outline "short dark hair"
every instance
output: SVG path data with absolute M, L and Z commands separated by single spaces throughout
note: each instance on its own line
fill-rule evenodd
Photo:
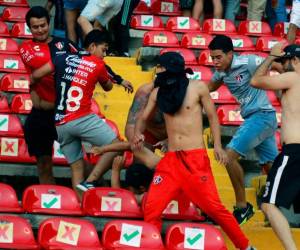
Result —
M 216 35 L 212 40 L 208 46 L 210 50 L 221 50 L 225 53 L 230 52 L 228 51 L 233 51 L 233 44 L 231 38 L 227 36 L 223 35 Z
M 154 172 L 152 169 L 150 169 L 144 165 L 143 164 L 133 163 L 127 170 L 125 176 L 125 181 L 127 186 L 132 186 L 132 187 L 137 189 L 141 187 L 139 186 L 144 186 L 147 190 L 150 185 L 153 178 Z
M 26 16 L 25 18 L 27 26 L 30 27 L 30 19 L 33 18 L 46 18 L 48 25 L 50 21 L 50 17 L 48 12 L 44 7 L 40 6 L 35 6 L 31 8 L 30 9 L 26 14 Z
M 91 31 L 86 35 L 84 42 L 84 48 L 88 48 L 92 43 L 96 43 L 94 44 L 99 45 L 105 43 L 109 43 L 110 41 L 109 35 L 107 31 L 102 31 L 95 29 Z

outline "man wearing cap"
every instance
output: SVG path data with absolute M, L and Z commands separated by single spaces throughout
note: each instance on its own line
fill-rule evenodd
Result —
M 283 114 L 282 116 L 281 139 L 283 145 L 281 153 L 277 156 L 269 173 L 267 179 L 265 192 L 263 196 L 263 202 L 261 208 L 268 218 L 274 231 L 286 250 L 296 250 L 297 248 L 290 231 L 288 221 L 277 207 L 286 207 L 288 210 L 293 203 L 296 214 L 300 212 L 300 120 L 300 107 L 299 103 L 300 97 L 300 45 L 289 45 L 282 52 L 282 44 L 277 44 L 272 49 L 270 54 L 257 70 L 251 80 L 251 85 L 257 88 L 273 90 L 282 90 L 282 97 L 281 102 Z M 273 61 L 280 61 L 285 72 L 279 75 L 273 76 L 268 76 L 267 73 L 269 67 Z
M 250 80 L 256 69 L 264 59 L 255 55 L 245 55 L 237 56 L 233 54 L 233 47 L 232 40 L 228 37 L 224 35 L 216 35 L 209 45 L 210 53 L 216 70 L 208 86 L 210 91 L 214 91 L 220 87 L 223 83 L 227 86 L 231 93 L 240 104 L 241 112 L 244 122 L 238 129 L 228 145 L 226 147 L 226 151 L 230 162 L 226 166 L 229 175 L 235 192 L 236 202 L 233 213 L 239 224 L 243 224 L 249 220 L 254 214 L 254 208 L 246 199 L 243 170 L 238 160 L 241 156 L 245 157 L 250 150 L 255 150 L 259 160 L 260 165 L 270 168 L 274 160 L 278 153 L 275 136 L 277 126 L 276 113 L 267 96 L 266 91 L 253 88 L 250 84 Z
M 237 222 L 233 216 L 221 203 L 214 181 L 209 161 L 202 136 L 203 129 L 202 108 L 206 111 L 214 138 L 214 152 L 216 159 L 222 163 L 227 163 L 227 157 L 225 152 L 222 148 L 220 134 L 220 129 L 214 105 L 210 97 L 208 89 L 203 82 L 195 80 L 190 80 L 186 77 L 186 73 L 192 73 L 192 70 L 186 71 L 183 57 L 179 53 L 173 52 L 167 52 L 159 57 L 159 66 L 157 76 L 154 83 L 155 88 L 151 93 L 147 104 L 135 127 L 135 135 L 131 146 L 138 149 L 143 147 L 144 137 L 143 133 L 145 129 L 147 121 L 157 106 L 162 111 L 164 116 L 168 138 L 168 151 L 158 164 L 147 197 L 144 213 L 145 221 L 150 222 L 161 230 L 161 215 L 166 206 L 176 195 L 179 191 L 183 191 L 191 201 L 216 222 L 217 222 L 228 235 L 238 249 L 253 249 L 249 244 L 248 240 L 242 232 Z

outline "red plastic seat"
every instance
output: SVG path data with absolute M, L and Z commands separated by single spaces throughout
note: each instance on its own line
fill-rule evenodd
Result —
M 11 111 L 9 106 L 8 103 L 7 97 L 4 95 L 2 96 L 0 96 L 0 112 L 3 113 L 10 113 Z
M 241 116 L 240 113 L 240 109 L 239 105 L 222 105 L 217 108 L 217 114 L 221 125 L 231 125 L 238 126 L 242 124 L 244 120 Z
M 194 72 L 194 74 L 192 75 L 188 75 L 187 74 L 188 78 L 196 80 L 200 80 L 209 82 L 210 81 L 213 74 L 210 68 L 209 67 L 201 66 L 192 66 L 190 67 Z
M 289 26 L 289 22 L 278 22 L 280 23 L 276 23 L 274 29 L 274 33 L 273 31 L 274 36 L 286 37 L 286 35 L 288 31 Z M 300 29 L 298 29 L 296 35 L 300 36 Z
M 266 91 L 268 97 L 270 101 L 273 106 L 280 106 L 281 104 L 274 91 Z
M 8 27 L 6 23 L 2 21 L 0 21 L 0 36 L 3 37 L 10 37 L 10 35 Z
M 0 0 L 0 5 L 9 6 L 14 6 L 25 7 L 29 6 L 28 2 L 26 1 L 28 0 Z
M 31 163 L 35 163 L 35 159 L 34 157 L 30 157 L 28 151 L 27 146 L 24 139 L 22 138 L 2 137 L 0 137 L 0 143 L 1 141 L 0 148 L 0 161 L 7 162 Z
M 177 250 L 194 249 L 217 250 L 227 250 L 226 244 L 221 232 L 215 226 L 206 224 L 192 223 L 177 223 L 170 226 L 167 230 L 165 240 L 166 238 L 166 246 L 168 250 Z
M 19 119 L 16 115 L 10 114 L 0 114 L 0 136 L 17 137 L 23 137 L 24 135 L 22 125 Z
M 238 27 L 238 33 L 242 35 L 253 36 L 271 36 L 272 34 L 271 28 L 270 27 L 268 23 L 259 21 L 255 21 L 245 20 L 246 21 L 241 21 Z
M 173 33 L 169 31 L 149 31 L 144 34 L 143 42 L 143 46 L 148 46 L 167 47 L 179 47 L 179 42 L 177 36 Z
M 24 38 L 31 39 L 33 38 L 31 32 L 29 28 L 26 24 L 25 22 L 18 22 L 20 23 L 15 23 L 12 27 L 10 32 L 12 37 L 19 38 Z
M 32 107 L 32 103 L 31 99 L 30 94 L 17 94 L 12 98 L 11 105 L 11 110 L 13 113 L 26 114 L 30 113 Z
M 179 3 L 178 1 L 170 0 L 155 0 L 157 1 L 153 1 L 150 7 L 151 12 L 156 15 L 160 15 L 175 16 L 180 16 L 182 13 L 180 9 Z
M 0 38 L 0 53 L 3 54 L 19 54 L 18 49 L 18 45 L 16 41 L 10 38 L 7 38 L 4 37 Z
M 198 59 L 198 63 L 201 65 L 212 66 L 214 65 L 212 59 L 210 55 L 210 51 L 208 50 L 204 50 L 200 52 Z
M 134 15 L 143 15 L 141 14 L 147 15 L 151 14 L 150 8 L 149 7 L 146 2 L 142 1 L 139 1 L 138 5 L 136 7 L 133 12 Z
M 19 7 L 7 7 L 3 9 L 2 15 L 1 17 L 3 21 L 10 22 L 25 22 L 25 18 L 27 11 L 28 13 L 29 8 Z
M 260 37 L 257 39 L 256 46 L 256 50 L 259 51 L 269 52 L 275 44 L 280 42 L 285 44 L 287 45 L 288 43 L 286 39 L 278 37 L 270 36 L 263 36 L 265 37 Z
M 204 49 L 208 49 L 208 46 L 211 41 L 213 38 L 211 35 L 200 32 L 188 32 L 183 35 L 181 41 L 181 47 L 187 48 Z
M 196 65 L 197 63 L 197 61 L 195 55 L 192 50 L 187 49 L 183 48 L 165 48 L 160 51 L 160 55 L 162 55 L 164 53 L 174 51 L 172 52 L 176 52 L 182 55 L 185 61 L 185 64 L 188 65 Z
M 15 190 L 10 186 L 6 184 L 2 183 L 0 183 L 0 212 L 18 213 L 23 212 L 23 209 L 20 207 Z M 1 239 L 0 241 L 1 243 Z
M 10 92 L 14 92 L 29 93 L 29 85 L 30 81 L 29 76 L 28 74 L 23 74 L 9 73 L 2 76 L 0 83 L 2 92 L 3 91 Z
M 214 103 L 219 104 L 237 104 L 237 102 L 236 100 L 229 90 L 226 85 L 222 84 L 216 91 L 210 93 L 212 100 L 213 98 Z
M 136 199 L 133 193 L 127 190 L 118 188 L 100 187 L 89 190 L 84 193 L 82 205 L 83 207 L 83 211 L 87 214 L 91 216 L 103 216 L 116 217 L 139 218 L 144 218 L 140 208 L 137 203 Z
M 53 153 L 52 155 L 53 163 L 59 165 L 69 165 L 65 157 L 60 148 L 60 144 L 56 141 L 54 141 L 53 148 Z
M 263 58 L 269 57 L 268 56 L 269 54 L 264 52 L 252 51 L 244 51 L 239 54 L 241 55 L 254 55 L 259 56 Z
M 202 30 L 203 28 L 203 32 L 210 34 L 218 34 L 233 35 L 237 33 L 236 30 L 234 23 L 232 21 L 224 19 L 206 19 L 205 21 L 204 19 Z
M 164 30 L 164 27 L 162 19 L 158 16 L 148 15 L 135 15 L 131 17 L 130 27 L 134 29 L 149 30 Z
M 51 214 L 70 215 L 83 215 L 80 205 L 79 201 L 74 191 L 70 188 L 62 186 L 54 185 L 31 185 L 25 189 L 23 194 L 22 201 L 23 207 L 26 212 L 33 213 Z
M 32 230 L 30 225 L 27 220 L 21 217 L 8 215 L 0 215 L 0 248 L 3 249 L 39 249 L 39 248 L 34 238 Z
M 233 44 L 235 52 L 236 51 L 254 51 L 255 49 L 255 47 L 252 41 L 248 36 L 240 35 L 232 35 L 231 37 Z
M 73 218 L 53 218 L 47 219 L 42 222 L 39 227 L 38 234 L 38 241 L 42 249 L 49 250 L 71 250 L 75 249 L 82 250 L 101 250 L 103 249 L 100 243 L 95 226 L 90 222 L 86 220 Z
M 195 31 L 200 31 L 201 29 L 200 25 L 198 21 L 190 17 L 178 16 L 180 17 L 170 17 L 167 21 L 166 25 L 166 29 L 173 32 L 178 32 L 183 33 Z
M 20 56 L 18 55 L 10 55 L 0 54 L 0 71 L 5 72 L 24 73 L 26 73 L 27 72 L 25 66 L 22 61 Z
M 104 227 L 102 235 L 102 239 L 103 247 L 107 250 L 115 250 L 119 249 L 126 250 L 133 250 L 139 248 L 145 250 L 165 250 L 162 240 L 161 236 L 158 230 L 154 225 L 147 223 L 143 221 L 123 220 L 115 220 L 107 223 Z

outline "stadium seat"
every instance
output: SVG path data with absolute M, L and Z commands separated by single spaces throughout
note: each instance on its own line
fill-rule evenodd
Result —
M 154 225 L 147 223 L 143 221 L 125 220 L 115 220 L 107 223 L 104 227 L 102 235 L 102 239 L 103 247 L 107 250 L 118 250 L 116 249 L 129 250 L 137 249 L 139 248 L 145 250 L 165 250 L 162 240 L 161 236 L 158 230 Z
M 203 33 L 199 31 L 200 32 L 190 32 L 186 33 L 182 36 L 181 43 L 181 47 L 192 49 L 208 49 L 208 46 L 211 41 L 213 38 L 211 35 Z
M 16 41 L 10 38 L 7 38 L 4 37 L 0 38 L 0 53 L 3 54 L 19 54 L 18 47 L 18 45 Z
M 149 30 L 164 30 L 164 27 L 162 19 L 158 16 L 148 15 L 135 15 L 131 17 L 130 27 L 134 29 Z
M 208 50 L 204 50 L 200 52 L 198 59 L 198 63 L 201 65 L 212 66 L 214 65 L 212 59 L 210 55 L 210 51 Z
M 24 139 L 22 138 L 2 137 L 0 137 L 0 143 L 1 141 L 0 148 L 1 146 L 0 157 L 0 161 L 3 162 L 12 162 L 17 163 L 15 162 L 22 163 L 32 163 L 36 162 L 34 157 L 30 157 L 27 148 L 27 146 Z
M 15 137 L 23 137 L 24 135 L 22 125 L 19 118 L 15 115 L 11 114 L 4 114 L 0 113 L 0 136 Z
M 268 23 L 259 21 L 255 21 L 245 20 L 246 21 L 241 21 L 238 27 L 238 33 L 242 35 L 253 36 L 272 36 L 272 32 L 270 27 Z
M 213 98 L 214 103 L 219 104 L 237 104 L 237 102 L 236 100 L 229 90 L 226 85 L 222 84 L 216 91 L 210 93 L 212 100 Z
M 0 71 L 3 72 L 8 72 L 21 73 L 25 73 L 27 72 L 25 66 L 22 61 L 20 56 L 18 55 L 10 55 L 0 54 Z
M 25 22 L 25 18 L 27 11 L 28 13 L 29 8 L 19 7 L 7 7 L 5 8 L 4 8 L 1 16 L 2 20 L 6 22 Z
M 192 223 L 176 223 L 168 227 L 165 238 L 166 246 L 168 250 L 177 250 L 194 249 L 217 250 L 227 250 L 226 244 L 221 232 L 215 226 L 206 224 Z
M 286 39 L 278 37 L 270 36 L 263 36 L 265 37 L 260 37 L 257 39 L 256 46 L 256 50 L 259 51 L 267 52 L 271 51 L 272 47 L 277 43 L 283 43 L 287 45 L 288 43 Z
M 281 136 L 280 131 L 277 130 L 275 134 L 276 142 L 278 150 L 281 151 L 282 149 Z
M 182 13 L 180 9 L 179 2 L 180 1 L 172 0 L 157 0 L 152 2 L 150 8 L 151 12 L 155 15 L 159 15 L 159 16 L 163 15 L 170 16 L 180 16 Z
M 256 51 L 244 51 L 239 54 L 241 55 L 254 55 L 259 56 L 263 58 L 269 57 L 268 56 L 269 54 L 264 52 Z
M 53 148 L 53 153 L 52 155 L 53 163 L 59 165 L 69 165 L 65 157 L 60 148 L 60 144 L 56 141 L 54 141 Z
M 273 31 L 274 36 L 285 37 L 286 37 L 286 35 L 288 31 L 289 26 L 289 22 L 278 22 L 280 23 L 276 23 L 274 29 L 274 33 Z M 296 35 L 299 36 L 300 36 L 300 29 L 298 29 Z
M 83 215 L 80 205 L 79 201 L 74 191 L 70 188 L 62 186 L 54 185 L 32 185 L 27 187 L 23 193 L 22 202 L 24 210 L 29 213 L 53 214 L 64 215 Z
M 118 188 L 102 187 L 89 190 L 84 193 L 82 204 L 83 210 L 87 215 L 94 216 L 122 217 L 133 218 L 143 218 L 143 215 L 134 195 L 132 192 L 124 189 Z
M 182 55 L 185 61 L 185 64 L 188 65 L 196 65 L 197 63 L 197 61 L 195 55 L 192 50 L 187 49 L 183 48 L 165 48 L 160 51 L 160 55 L 167 52 L 176 52 Z
M 192 75 L 187 74 L 187 77 L 194 80 L 200 80 L 208 82 L 210 81 L 213 74 L 210 68 L 209 67 L 201 66 L 191 66 L 189 67 L 193 70 L 194 74 Z
M 179 16 L 177 17 L 170 17 L 167 21 L 166 25 L 166 29 L 170 31 L 175 32 L 183 33 L 195 31 L 200 31 L 201 29 L 200 25 L 198 21 L 190 17 Z
M 196 206 L 191 202 L 183 192 L 179 192 L 175 198 L 169 202 L 162 214 L 162 217 L 166 219 L 175 220 L 187 220 L 202 221 L 206 219 L 200 214 L 200 210 L 198 211 Z M 143 208 L 143 211 L 147 201 L 147 193 L 145 193 L 142 200 L 142 210 Z
M 0 249 L 29 249 L 31 250 L 35 249 L 39 249 L 39 248 L 34 238 L 32 230 L 30 225 L 28 221 L 22 217 L 7 215 L 0 215 Z
M 244 120 L 241 116 L 240 113 L 240 109 L 239 105 L 235 105 L 229 104 L 231 105 L 220 105 L 217 109 L 217 114 L 221 125 L 229 125 L 238 126 L 242 124 Z
M 203 21 L 203 26 L 202 28 L 203 32 L 210 34 L 218 34 L 233 35 L 237 33 L 236 30 L 234 23 L 232 21 L 224 19 L 207 19 Z
M 12 37 L 19 38 L 32 39 L 32 35 L 30 30 L 28 26 L 27 26 L 25 22 L 18 22 L 20 23 L 15 23 L 12 27 L 10 33 Z
M 39 227 L 38 234 L 38 241 L 42 249 L 49 250 L 71 250 L 75 249 L 80 250 L 103 250 L 99 240 L 95 226 L 90 222 L 86 220 L 73 218 L 65 218 L 53 218 L 47 219 L 42 222 Z
M 20 206 L 18 200 L 15 190 L 10 186 L 6 184 L 2 183 L 0 183 L 0 212 L 18 213 L 23 212 L 23 210 Z M 0 238 L 0 243 L 1 241 L 1 236 Z
M 169 31 L 149 31 L 144 34 L 143 42 L 143 46 L 147 46 L 164 47 L 179 47 L 179 42 L 177 36 L 173 33 Z
M 10 113 L 11 111 L 9 106 L 8 103 L 7 97 L 5 95 L 1 95 L 3 96 L 0 96 L 0 113 Z
M 134 9 L 133 14 L 136 15 L 147 15 L 151 14 L 150 8 L 149 7 L 145 1 L 139 1 L 139 2 L 136 8 Z
M 275 93 L 276 92 L 269 90 L 271 91 L 266 91 L 267 93 L 267 95 L 270 101 L 273 106 L 280 106 L 281 104 Z
M 10 73 L 3 75 L 3 76 L 0 81 L 0 88 L 2 91 L 11 92 L 29 93 L 29 81 L 30 83 L 29 75 L 27 74 L 23 74 Z
M 30 113 L 32 107 L 32 103 L 31 99 L 30 94 L 16 94 L 12 99 L 10 106 L 11 106 L 11 111 L 14 113 L 22 114 L 26 114 Z
M 231 38 L 233 43 L 234 49 L 234 51 L 254 51 L 255 49 L 255 47 L 252 41 L 248 36 L 240 35 L 232 35 Z
M 24 7 L 28 7 L 29 5 L 27 1 L 28 0 L 0 0 L 0 5 L 7 6 L 15 6 Z
M 2 21 L 0 21 L 0 36 L 3 37 L 10 37 L 10 35 L 8 27 L 6 23 Z

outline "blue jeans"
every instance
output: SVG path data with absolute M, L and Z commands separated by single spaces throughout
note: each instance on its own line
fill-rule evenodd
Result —
M 273 162 L 276 157 L 278 153 L 275 136 L 275 134 L 277 127 L 277 123 L 276 116 L 275 112 L 258 111 L 246 118 L 242 125 L 239 128 L 228 145 L 226 146 L 239 154 L 244 157 L 250 150 L 254 149 L 258 156 L 259 160 L 259 164 L 264 164 L 268 162 Z
M 234 22 L 235 20 L 235 18 L 239 10 L 240 4 L 240 0 L 223 0 L 223 4 L 225 11 L 224 18 L 227 19 L 228 19 Z
M 272 6 L 272 0 L 268 0 L 267 3 L 266 9 L 266 13 L 268 17 L 269 23 L 273 31 L 274 29 L 274 27 L 277 22 L 287 22 L 287 14 L 285 5 L 286 1 L 287 0 L 278 0 L 276 9 L 273 9 Z

